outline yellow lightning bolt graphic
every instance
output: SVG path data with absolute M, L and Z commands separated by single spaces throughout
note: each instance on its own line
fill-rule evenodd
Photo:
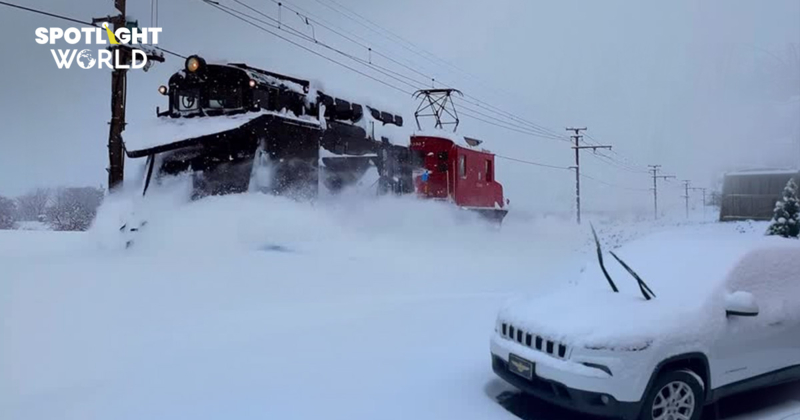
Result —
M 109 27 L 108 23 L 103 23 L 103 27 L 106 29 L 109 39 L 110 44 L 114 45 L 118 45 L 119 43 L 116 38 L 114 34 Z

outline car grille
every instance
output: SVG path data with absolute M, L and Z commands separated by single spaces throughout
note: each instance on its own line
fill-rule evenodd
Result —
M 562 343 L 547 339 L 544 337 L 525 331 L 507 323 L 502 323 L 501 328 L 501 335 L 505 338 L 530 348 L 560 359 L 566 359 L 568 355 L 568 346 Z

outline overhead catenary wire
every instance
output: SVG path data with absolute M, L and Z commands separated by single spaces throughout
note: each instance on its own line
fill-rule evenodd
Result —
M 360 58 L 305 34 L 288 24 L 278 25 L 278 20 L 256 9 L 240 0 L 233 0 L 234 2 L 243 6 L 264 18 L 257 17 L 245 12 L 223 4 L 217 1 L 203 0 L 202 1 L 243 21 L 251 20 L 276 30 L 283 30 L 296 37 L 324 48 L 367 67 L 414 90 L 424 88 L 423 82 L 401 74 L 392 70 Z M 461 106 L 472 113 L 466 112 L 465 116 L 496 126 L 531 136 L 548 139 L 563 140 L 562 136 L 557 136 L 544 132 L 540 129 L 534 129 L 519 125 L 512 121 L 504 121 L 467 106 Z M 382 83 L 406 94 L 413 93 L 383 81 Z M 277 34 L 251 22 L 247 22 L 277 37 Z M 477 102 L 465 101 L 473 105 L 482 106 Z M 485 118 L 477 117 L 473 114 L 481 115 Z M 280 36 L 279 37 L 290 42 L 292 41 Z M 303 47 L 312 52 L 311 48 Z
M 452 63 L 437 56 L 389 30 L 384 26 L 376 23 L 355 11 L 343 5 L 335 0 L 315 0 L 316 2 L 358 24 L 389 41 L 393 42 L 412 53 L 424 59 L 437 61 L 443 65 L 456 71 L 486 87 L 488 87 L 482 79 L 464 70 Z M 510 95 L 510 93 L 496 87 L 492 88 L 489 89 L 503 92 Z M 333 6 L 327 3 L 333 4 Z
M 552 139 L 552 137 L 542 135 L 528 130 L 523 127 L 517 127 L 503 123 L 503 122 L 496 119 L 492 120 L 492 117 L 474 110 L 472 108 L 461 105 L 462 110 L 461 114 L 478 121 L 508 130 L 535 137 L 540 137 Z M 481 115 L 487 118 L 482 118 L 477 115 Z M 473 116 L 472 112 L 478 114 Z M 465 109 L 468 112 L 464 112 Z
M 390 31 L 383 26 L 376 23 L 343 5 L 335 0 L 326 0 L 334 4 L 340 8 L 365 21 L 376 29 L 368 27 L 337 9 L 332 7 L 321 0 L 314 0 L 321 4 L 350 19 L 355 21 L 370 30 L 386 39 L 394 38 L 397 43 L 406 49 L 423 58 L 427 55 L 429 60 L 433 59 L 469 77 L 492 90 L 504 91 L 496 87 L 487 87 L 480 78 L 470 73 L 424 49 L 419 47 L 402 37 Z M 525 120 L 520 117 L 514 116 L 516 118 L 557 137 L 566 139 L 564 141 L 570 141 L 565 137 L 552 130 L 547 129 L 529 121 Z M 511 115 L 514 115 L 506 111 L 501 112 Z M 446 85 L 444 87 L 453 87 Z M 389 34 L 388 38 L 385 34 Z
M 272 35 L 295 46 L 340 66 L 370 79 L 395 90 L 405 93 L 410 93 L 405 90 L 367 73 L 361 71 L 353 67 L 331 58 L 311 48 L 309 48 L 301 44 L 272 31 L 260 25 L 238 15 L 221 7 L 215 2 L 208 0 L 201 0 L 205 3 L 227 14 L 252 26 L 262 31 Z
M 422 72 L 410 65 L 403 63 L 389 55 L 384 53 L 372 46 L 371 42 L 357 35 L 340 28 L 324 19 L 318 17 L 302 8 L 296 6 L 292 7 L 287 1 L 270 0 L 274 3 L 308 19 L 313 20 L 322 27 L 350 42 L 368 51 L 369 55 L 374 54 L 383 58 L 405 69 L 425 78 L 424 82 L 401 74 L 404 79 L 411 80 L 423 87 L 427 85 L 428 81 L 435 80 L 443 87 L 452 88 L 452 84 L 444 83 L 441 79 Z M 464 101 L 513 121 L 511 124 L 523 124 L 528 131 L 538 132 L 540 137 L 568 141 L 566 137 L 553 131 L 488 103 L 467 93 L 465 97 L 470 99 Z M 263 13 L 239 0 L 232 0 L 262 15 Z M 366 28 L 379 34 L 375 29 L 367 27 Z M 368 64 L 374 64 L 372 60 L 367 59 Z M 329 8 L 327 4 L 320 3 Z M 387 70 L 384 66 L 380 68 Z

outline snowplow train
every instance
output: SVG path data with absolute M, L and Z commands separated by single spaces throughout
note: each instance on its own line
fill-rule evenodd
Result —
M 163 177 L 184 174 L 191 174 L 193 199 L 209 195 L 261 192 L 301 199 L 315 199 L 321 187 L 332 193 L 356 184 L 371 170 L 377 173 L 377 193 L 382 194 L 415 194 L 421 198 L 448 201 L 462 208 L 472 210 L 493 221 L 500 222 L 506 216 L 508 201 L 504 199 L 502 187 L 495 179 L 494 154 L 478 147 L 480 141 L 441 130 L 418 132 L 405 131 L 402 116 L 325 93 L 309 81 L 240 64 L 211 64 L 195 54 L 186 60 L 184 68 L 171 76 L 167 85 L 159 87 L 159 92 L 168 98 L 168 110 L 156 110 L 157 120 L 149 126 L 131 124 L 123 134 L 127 157 L 146 159 L 143 194 Z

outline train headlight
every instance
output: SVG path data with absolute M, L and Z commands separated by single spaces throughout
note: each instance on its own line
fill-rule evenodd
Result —
M 206 62 L 199 56 L 194 55 L 187 58 L 185 66 L 187 71 L 191 73 L 197 72 L 203 68 Z
M 255 88 L 257 83 L 255 80 L 251 79 L 250 81 L 249 79 L 249 85 L 251 88 Z
M 167 95 L 168 91 L 168 89 L 166 86 L 162 85 L 158 88 L 158 92 L 162 95 Z

